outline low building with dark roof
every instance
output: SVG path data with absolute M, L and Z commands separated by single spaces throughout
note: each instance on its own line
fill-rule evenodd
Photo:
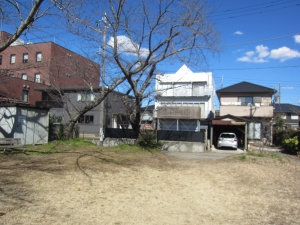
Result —
M 284 103 L 278 103 L 274 104 L 274 115 L 278 115 L 285 119 L 287 127 L 291 128 L 296 129 L 300 126 L 300 122 L 299 118 L 300 112 L 300 106 Z

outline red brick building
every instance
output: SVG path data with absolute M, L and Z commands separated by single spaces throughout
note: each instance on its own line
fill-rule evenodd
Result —
M 36 43 L 29 43 L 25 44 L 20 40 L 19 40 L 0 53 L 0 96 L 14 98 L 33 104 L 37 101 L 41 101 L 41 92 L 34 91 L 34 88 L 48 87 L 49 86 L 56 88 L 65 87 L 74 87 L 99 86 L 100 72 L 98 64 L 71 51 L 63 47 L 52 42 Z M 11 35 L 2 31 L 0 33 L 0 44 Z

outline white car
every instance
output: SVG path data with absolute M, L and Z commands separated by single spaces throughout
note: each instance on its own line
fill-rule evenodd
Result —
M 222 133 L 221 133 L 218 139 L 218 143 L 217 146 L 218 148 L 223 147 L 230 147 L 236 149 L 238 148 L 238 140 L 235 134 L 236 133 L 224 132 Z

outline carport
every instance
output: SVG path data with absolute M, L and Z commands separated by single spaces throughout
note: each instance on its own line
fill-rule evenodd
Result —
M 217 142 L 219 135 L 223 132 L 232 132 L 236 134 L 238 139 L 238 148 L 244 149 L 247 150 L 248 143 L 247 142 L 247 122 L 245 119 L 236 117 L 231 115 L 226 115 L 212 120 L 210 136 L 210 146 L 214 145 L 215 147 L 217 146 Z

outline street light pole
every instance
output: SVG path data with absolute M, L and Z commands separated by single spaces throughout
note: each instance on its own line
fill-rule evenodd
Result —
M 104 89 L 105 71 L 105 67 L 106 49 L 106 34 L 107 30 L 106 23 L 107 22 L 106 17 L 106 13 L 105 13 L 103 18 L 102 19 L 103 23 L 104 21 L 103 39 L 102 57 L 102 63 L 101 78 L 102 82 L 101 91 L 101 95 L 104 95 Z M 100 136 L 100 142 L 103 142 L 104 138 L 104 117 L 105 119 L 104 112 L 104 99 L 103 99 L 100 105 Z

